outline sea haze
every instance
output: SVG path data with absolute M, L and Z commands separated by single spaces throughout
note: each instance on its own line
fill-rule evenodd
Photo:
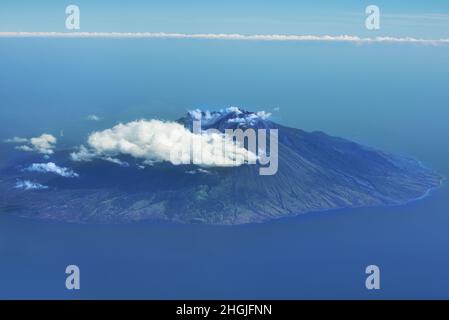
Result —
M 445 177 L 449 175 L 449 90 L 449 47 L 406 44 L 291 43 L 243 42 L 197 40 L 113 39 L 0 39 L 0 140 L 15 137 L 34 137 L 46 132 L 58 137 L 58 148 L 65 149 L 83 143 L 90 132 L 140 118 L 176 119 L 187 110 L 195 108 L 214 109 L 235 105 L 250 110 L 273 112 L 272 119 L 281 124 L 310 131 L 318 130 L 390 152 L 412 156 Z M 68 224 L 19 218 L 7 213 L 0 214 L 0 298 L 379 298 L 449 298 L 449 255 L 449 192 L 447 182 L 425 198 L 406 205 L 330 211 L 241 226 L 219 226 L 146 223 L 113 225 Z M 65 266 L 76 263 L 81 269 L 83 288 L 75 293 L 64 288 Z M 382 268 L 381 290 L 374 292 L 365 290 L 365 266 L 375 264 Z M 0 146 L 0 167 L 25 155 L 3 142 Z M 102 121 L 87 121 L 88 115 L 97 115 Z

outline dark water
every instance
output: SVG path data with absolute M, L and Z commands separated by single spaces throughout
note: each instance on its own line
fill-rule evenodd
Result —
M 449 91 L 449 56 L 447 47 L 425 47 L 409 45 L 296 44 L 160 41 L 105 40 L 101 42 L 90 40 L 0 39 L 0 138 L 37 135 L 46 132 L 56 134 L 63 128 L 66 136 L 60 138 L 60 148 L 80 144 L 90 131 L 141 117 L 175 119 L 192 107 L 220 107 L 235 104 L 254 110 L 281 108 L 273 117 L 274 121 L 308 130 L 321 130 L 375 146 L 382 149 L 412 155 L 447 177 L 449 173 Z M 0 298 L 351 298 L 449 298 L 449 189 L 447 183 L 426 198 L 400 207 L 358 209 L 311 214 L 261 224 L 229 227 L 147 224 L 121 225 L 75 225 L 22 219 L 4 213 L 0 215 Z M 65 290 L 65 266 L 75 264 L 81 268 L 81 291 L 74 292 Z M 365 289 L 365 266 L 376 263 L 381 269 L 381 290 L 373 292 Z M 85 122 L 87 114 L 97 114 L 105 120 L 99 123 Z M 0 146 L 0 163 L 6 162 L 10 155 Z
M 448 188 L 445 187 L 433 193 L 430 198 L 401 207 L 360 209 L 306 215 L 258 225 L 223 227 L 145 224 L 112 226 L 73 225 L 33 221 L 7 216 L 0 216 L 1 263 L 0 270 L 0 298 L 243 298 L 447 298 L 449 294 L 447 227 L 449 222 L 447 210 Z M 377 264 L 381 269 L 381 291 L 367 291 L 364 286 L 364 268 L 370 264 Z M 81 290 L 75 293 L 65 290 L 65 266 L 76 263 L 81 269 Z

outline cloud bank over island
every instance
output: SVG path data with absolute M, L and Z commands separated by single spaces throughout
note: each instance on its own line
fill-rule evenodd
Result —
M 413 37 L 394 37 L 390 36 L 362 37 L 354 35 L 304 35 L 282 34 L 254 34 L 222 33 L 194 33 L 190 34 L 186 33 L 147 32 L 0 32 L 0 37 L 43 37 L 66 38 L 150 38 L 173 39 L 194 39 L 217 40 L 232 40 L 255 41 L 311 41 L 334 42 L 374 43 L 406 43 L 429 44 L 437 45 L 440 44 L 449 44 L 449 38 L 432 39 L 428 39 Z
M 150 165 L 159 162 L 166 161 L 176 165 L 189 163 L 193 161 L 198 165 L 223 167 L 238 166 L 245 164 L 247 160 L 256 161 L 257 156 L 253 154 L 224 134 L 207 132 L 199 134 L 193 133 L 177 122 L 167 122 L 151 119 L 153 120 L 140 120 L 114 126 L 113 128 L 102 131 L 95 132 L 89 135 L 86 146 L 80 146 L 78 151 L 71 154 L 71 160 L 76 161 L 91 161 L 95 159 L 101 159 L 113 162 L 121 162 L 116 156 L 125 155 L 142 160 L 143 164 Z

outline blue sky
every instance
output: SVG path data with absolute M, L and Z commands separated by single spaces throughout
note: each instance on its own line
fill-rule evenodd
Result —
M 114 31 L 129 32 L 136 31 L 196 33 L 200 32 L 217 33 L 242 33 L 246 34 L 263 33 L 304 34 L 347 34 L 365 36 L 377 36 L 382 35 L 434 38 L 447 37 L 449 33 L 449 1 L 397 1 L 393 0 L 361 1 L 348 0 L 336 1 L 299 1 L 283 0 L 273 1 L 253 0 L 239 1 L 235 0 L 221 1 L 194 0 L 188 1 L 176 0 L 152 1 L 130 0 L 125 2 L 114 0 L 39 1 L 27 0 L 2 0 L 0 4 L 0 31 L 65 31 L 65 7 L 70 4 L 79 5 L 81 12 L 81 31 Z M 381 29 L 377 31 L 370 31 L 365 28 L 365 7 L 371 4 L 379 5 L 381 12 Z

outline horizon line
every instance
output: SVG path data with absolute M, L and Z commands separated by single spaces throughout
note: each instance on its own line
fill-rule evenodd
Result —
M 24 38 L 31 37 L 54 38 L 149 38 L 172 39 L 193 39 L 216 40 L 230 40 L 253 41 L 312 41 L 335 42 L 373 43 L 410 43 L 433 44 L 442 44 L 449 43 L 449 38 L 431 39 L 427 39 L 411 37 L 397 37 L 387 36 L 363 37 L 352 35 L 299 35 L 277 34 L 249 34 L 227 33 L 177 33 L 155 32 L 0 32 L 0 38 Z

